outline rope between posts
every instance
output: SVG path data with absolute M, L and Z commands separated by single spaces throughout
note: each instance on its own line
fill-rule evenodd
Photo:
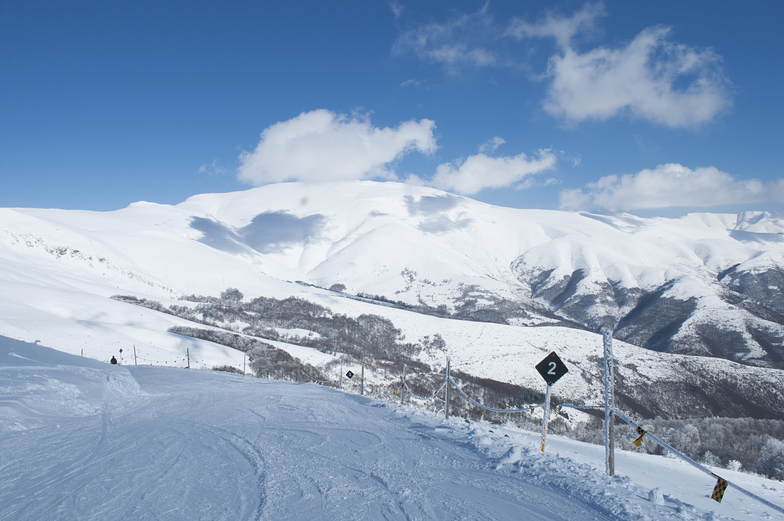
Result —
M 544 403 L 535 405 L 528 406 L 520 409 L 510 410 L 506 410 L 488 407 L 476 401 L 471 398 L 458 386 L 454 380 L 450 376 L 449 380 L 462 396 L 475 405 L 479 407 L 493 412 L 506 413 L 513 413 L 524 412 L 544 406 Z
M 702 472 L 716 478 L 723 479 L 730 486 L 736 489 L 746 495 L 783 514 L 784 514 L 784 508 L 781 507 L 729 481 L 716 475 L 708 468 L 698 463 L 674 448 L 656 436 L 649 432 L 643 430 L 644 434 L 641 436 L 646 436 L 670 452 L 674 455 L 688 463 Z M 639 425 L 620 410 L 612 409 L 613 414 L 620 418 L 635 429 L 641 429 Z
M 582 410 L 600 409 L 603 410 L 605 406 L 601 405 L 587 405 L 565 404 L 559 404 L 556 409 L 555 416 L 558 416 L 562 408 L 570 408 Z
M 328 381 L 322 380 L 318 380 L 312 377 L 300 369 L 300 372 L 310 380 L 313 382 L 320 383 L 331 383 Z
M 423 401 L 426 401 L 432 399 L 442 390 L 443 390 L 446 384 L 446 380 L 437 391 L 436 390 L 433 394 L 426 398 L 421 397 L 412 392 L 408 386 L 408 384 L 405 384 L 405 388 L 406 388 L 413 398 Z

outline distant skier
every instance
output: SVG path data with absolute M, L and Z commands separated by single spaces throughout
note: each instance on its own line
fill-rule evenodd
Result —
M 114 365 L 118 364 L 118 362 L 114 355 L 111 359 L 110 362 L 113 366 Z

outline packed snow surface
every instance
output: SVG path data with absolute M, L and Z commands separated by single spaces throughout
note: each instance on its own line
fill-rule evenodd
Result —
M 713 485 L 710 479 L 668 458 L 634 454 L 618 454 L 619 475 L 611 478 L 603 475 L 602 448 L 550 436 L 546 453 L 541 453 L 537 434 L 483 423 L 471 423 L 314 385 L 262 380 L 217 372 L 146 366 L 114 366 L 0 336 L 0 433 L 4 455 L 0 463 L 0 520 L 47 519 L 299 519 L 526 519 L 539 520 L 768 519 L 767 509 L 729 489 L 721 506 L 708 498 Z M 782 483 L 720 470 L 723 476 L 781 504 Z

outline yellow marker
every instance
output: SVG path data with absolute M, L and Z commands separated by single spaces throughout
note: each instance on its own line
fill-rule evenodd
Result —
M 637 432 L 641 435 L 634 441 L 634 445 L 638 447 L 641 447 L 643 438 L 647 431 L 643 430 L 641 427 L 637 427 Z
M 728 482 L 722 478 L 713 474 L 717 478 L 717 482 L 714 488 L 712 493 L 711 498 L 719 503 L 721 503 L 724 494 L 728 485 Z

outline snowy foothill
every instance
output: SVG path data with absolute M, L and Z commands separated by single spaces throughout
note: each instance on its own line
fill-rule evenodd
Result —
M 550 435 L 545 453 L 540 452 L 540 435 L 506 426 L 462 420 L 316 385 L 265 380 L 212 371 L 146 366 L 115 366 L 0 336 L 0 428 L 4 457 L 0 466 L 0 519 L 537 519 L 542 520 L 773 519 L 778 515 L 729 488 L 721 505 L 710 500 L 711 479 L 670 458 L 618 452 L 617 476 L 604 475 L 603 448 Z M 716 471 L 773 502 L 784 502 L 782 483 L 725 470 Z

